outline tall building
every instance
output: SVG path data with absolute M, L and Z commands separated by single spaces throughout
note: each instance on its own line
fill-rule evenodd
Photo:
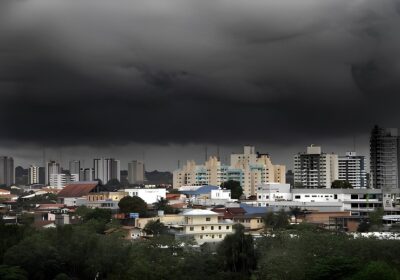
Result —
M 135 160 L 134 160 L 128 163 L 128 180 L 130 184 L 143 184 L 145 180 L 145 167 L 143 162 Z
M 52 187 L 59 188 L 63 188 L 64 186 L 74 182 L 78 182 L 78 175 L 76 174 L 63 174 L 65 173 L 57 174 L 53 174 L 55 173 L 51 174 L 50 173 L 49 184 Z
M 217 158 L 212 156 L 206 161 L 204 165 L 198 165 L 193 161 L 189 161 L 180 169 L 173 171 L 173 184 L 174 188 L 178 188 L 184 185 L 219 185 L 224 182 L 231 180 L 240 182 L 246 196 L 254 195 L 257 184 L 273 182 L 285 183 L 285 165 L 273 165 L 268 154 L 260 154 L 255 152 L 255 148 L 251 146 L 244 146 L 244 154 L 231 154 L 231 165 L 223 165 Z
M 399 153 L 399 141 L 398 130 L 394 128 L 384 128 L 375 126 L 371 132 L 370 143 L 370 170 L 372 187 L 375 188 L 382 189 L 386 192 L 397 192 L 399 189 L 399 162 L 400 158 Z
M 338 178 L 339 180 L 348 181 L 353 187 L 358 188 L 367 188 L 366 169 L 366 164 L 364 156 L 359 156 L 354 152 L 347 152 L 345 156 L 339 156 L 338 161 L 339 173 Z
M 46 185 L 49 185 L 50 183 L 50 176 L 53 174 L 59 174 L 61 173 L 61 169 L 60 164 L 54 161 L 49 161 L 51 162 L 47 162 L 46 167 Z
M 39 167 L 31 165 L 28 170 L 28 184 L 31 185 L 35 184 L 39 184 Z
M 112 158 L 105 159 L 101 158 L 102 159 L 94 159 L 94 167 L 93 165 L 94 173 L 94 178 L 92 179 L 99 179 L 105 184 L 111 180 L 112 179 L 116 179 L 120 181 L 120 161 Z
M 14 168 L 14 161 L 12 157 L 5 156 L 1 156 L 0 159 L 0 184 L 4 184 L 8 186 L 12 185 L 15 181 Z
M 70 174 L 74 174 L 79 177 L 78 178 L 79 180 L 81 179 L 80 176 L 81 164 L 79 160 L 73 160 L 69 162 L 69 168 Z
M 79 180 L 82 181 L 93 181 L 94 179 L 94 169 L 92 168 L 82 168 L 80 169 L 80 173 Z
M 321 147 L 312 145 L 307 148 L 307 152 L 295 155 L 294 160 L 294 187 L 317 188 L 330 188 L 333 181 L 338 180 L 338 158 L 336 154 L 327 154 L 321 152 Z

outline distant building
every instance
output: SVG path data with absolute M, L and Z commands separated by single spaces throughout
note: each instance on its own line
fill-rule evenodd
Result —
M 292 170 L 288 170 L 286 173 L 286 183 L 293 187 L 294 185 L 294 174 Z
M 39 167 L 31 165 L 28 170 L 28 184 L 31 185 L 35 184 L 39 184 Z
M 370 170 L 372 187 L 375 188 L 382 189 L 388 192 L 398 192 L 399 188 L 399 162 L 400 158 L 399 153 L 399 141 L 398 130 L 394 128 L 384 128 L 375 126 L 371 132 L 370 143 Z
M 12 157 L 5 156 L 1 156 L 0 159 L 0 184 L 4 184 L 8 186 L 12 185 L 15 181 L 14 170 L 14 161 Z
M 77 174 L 67 174 L 61 173 L 63 174 L 50 174 L 49 182 L 49 186 L 58 188 L 62 188 L 65 186 L 74 182 L 78 182 L 79 180 L 79 178 Z
M 112 158 L 108 158 L 104 159 L 102 158 L 100 159 L 94 159 L 94 178 L 95 180 L 100 179 L 104 185 L 112 179 L 116 179 L 120 182 L 120 161 Z
M 82 181 L 93 181 L 94 179 L 94 169 L 92 168 L 81 168 L 80 171 L 80 175 L 79 180 Z
M 49 185 L 50 183 L 50 179 L 51 175 L 58 174 L 62 173 L 61 172 L 61 169 L 60 164 L 54 161 L 49 161 L 51 162 L 47 162 L 46 169 L 46 184 Z
M 145 167 L 144 163 L 140 161 L 135 160 L 128 163 L 128 180 L 130 184 L 143 184 L 145 180 Z
M 312 145 L 307 148 L 307 152 L 297 154 L 294 158 L 294 187 L 317 188 L 330 188 L 333 181 L 338 180 L 338 156 L 335 154 L 327 154 L 321 152 L 321 147 Z
M 78 181 L 81 180 L 80 175 L 81 166 L 81 162 L 78 160 L 73 160 L 69 162 L 69 170 L 71 175 L 74 174 L 77 176 L 78 176 Z
M 366 164 L 364 156 L 359 156 L 354 152 L 347 152 L 345 156 L 339 156 L 338 160 L 338 164 L 339 172 L 338 179 L 344 181 L 348 181 L 353 187 L 358 188 L 367 188 L 366 169 Z
M 198 165 L 193 161 L 189 161 L 180 169 L 173 171 L 173 187 L 176 188 L 187 185 L 211 185 L 218 186 L 227 181 L 232 180 L 240 182 L 246 196 L 255 195 L 255 185 L 268 182 L 285 182 L 285 165 L 273 165 L 270 156 L 267 154 L 256 153 L 254 146 L 244 146 L 244 154 L 232 154 L 230 165 L 223 165 L 218 158 L 212 156 L 206 161 L 204 165 Z

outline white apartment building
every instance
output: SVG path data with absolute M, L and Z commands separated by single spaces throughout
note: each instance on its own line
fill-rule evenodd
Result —
M 166 199 L 166 189 L 162 188 L 133 188 L 131 189 L 125 189 L 124 191 L 128 193 L 129 196 L 137 196 L 144 200 L 147 204 L 152 204 L 156 202 L 161 199 L 161 198 Z
M 180 169 L 173 171 L 173 185 L 175 189 L 185 185 L 211 185 L 218 186 L 227 181 L 232 180 L 240 182 L 246 196 L 254 195 L 256 185 L 269 182 L 276 182 L 285 183 L 285 165 L 273 165 L 270 157 L 266 154 L 255 153 L 255 148 L 252 146 L 244 146 L 244 154 L 231 154 L 231 161 L 229 166 L 221 164 L 217 157 L 211 157 L 206 161 L 204 165 L 198 165 L 193 161 L 189 161 Z
M 74 182 L 78 182 L 79 180 L 79 175 L 77 174 L 50 174 L 49 182 L 49 186 L 52 187 L 59 188 L 63 188 L 64 186 Z
M 321 147 L 312 145 L 307 148 L 307 152 L 297 154 L 294 158 L 294 186 L 300 188 L 304 187 L 309 188 L 330 188 L 333 181 L 338 180 L 338 156 L 335 154 L 327 154 L 321 152 Z
M 206 242 L 219 242 L 223 240 L 227 234 L 232 234 L 234 222 L 229 220 L 218 221 L 218 213 L 208 210 L 196 209 L 192 209 L 182 214 L 184 217 L 183 228 L 183 232 L 178 236 L 183 237 L 193 237 L 196 242 L 200 245 Z
M 363 188 L 367 187 L 366 170 L 366 162 L 364 156 L 357 156 L 356 152 L 347 152 L 345 156 L 339 156 L 338 161 L 338 166 L 339 170 L 338 177 L 339 180 L 347 181 L 355 188 Z
M 60 174 L 61 172 L 61 168 L 60 164 L 54 161 L 49 161 L 51 162 L 47 162 L 46 167 L 46 183 L 47 185 L 51 185 L 50 179 L 51 175 L 56 174 Z
M 39 184 L 39 167 L 31 165 L 29 168 L 28 173 L 28 184 L 31 185 L 35 184 Z

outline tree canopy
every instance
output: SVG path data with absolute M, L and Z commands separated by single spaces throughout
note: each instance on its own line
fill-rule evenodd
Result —
M 122 198 L 118 204 L 119 207 L 121 212 L 126 214 L 131 213 L 139 213 L 140 216 L 146 216 L 147 214 L 147 204 L 144 200 L 137 196 L 127 196 L 123 198 Z
M 221 188 L 223 188 L 231 190 L 231 198 L 234 199 L 238 199 L 242 196 L 243 192 L 243 190 L 240 184 L 240 182 L 232 180 L 230 180 L 221 184 Z

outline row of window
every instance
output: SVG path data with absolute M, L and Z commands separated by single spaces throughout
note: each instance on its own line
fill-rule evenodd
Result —
M 194 231 L 194 226 L 192 226 L 188 229 L 191 231 Z M 218 230 L 222 230 L 222 226 L 218 226 Z M 203 231 L 205 230 L 205 226 L 202 226 L 201 229 Z M 229 230 L 230 228 L 230 226 L 226 226 L 226 229 Z M 210 230 L 214 230 L 214 226 L 209 227 L 212 229 Z

